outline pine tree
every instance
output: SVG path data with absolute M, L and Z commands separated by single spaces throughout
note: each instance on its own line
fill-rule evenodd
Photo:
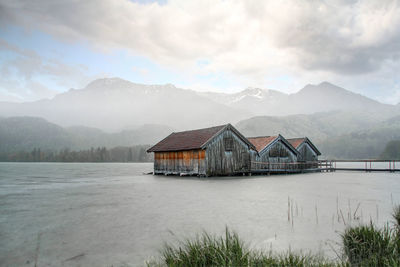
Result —
M 128 155 L 127 160 L 128 162 L 132 162 L 133 160 L 132 148 L 130 147 L 128 151 Z

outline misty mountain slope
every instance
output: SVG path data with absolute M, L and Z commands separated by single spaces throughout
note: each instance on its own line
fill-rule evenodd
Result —
M 327 82 L 324 82 L 318 85 L 308 85 L 306 86 L 298 92 L 289 96 L 289 103 L 293 105 L 289 108 L 292 112 L 301 113 L 312 113 L 317 112 L 338 110 L 347 111 L 361 111 L 368 112 L 372 111 L 387 112 L 393 110 L 398 110 L 392 105 L 387 105 L 358 94 L 349 91 L 334 85 Z M 386 113 L 381 115 L 387 115 Z
M 318 113 L 308 115 L 293 115 L 277 117 L 265 116 L 254 117 L 249 119 L 238 122 L 236 126 L 241 132 L 247 136 L 273 135 L 280 134 L 287 138 L 301 137 L 306 136 L 317 142 L 325 139 L 329 137 L 343 134 L 358 130 L 366 129 L 380 121 L 373 116 L 368 116 L 362 112 L 338 111 Z
M 202 93 L 202 95 L 214 99 L 220 103 L 224 103 L 232 107 L 246 110 L 256 115 L 283 116 L 299 114 L 309 114 L 321 112 L 340 111 L 351 111 L 364 112 L 369 116 L 374 116 L 376 119 L 383 120 L 393 115 L 393 113 L 400 114 L 400 105 L 389 105 L 380 103 L 376 101 L 334 85 L 327 82 L 323 82 L 317 85 L 308 85 L 296 93 L 288 95 L 274 90 L 265 90 L 257 88 L 249 88 L 238 93 L 232 94 Z
M 383 159 L 394 160 L 392 159 L 400 160 L 400 140 L 392 140 L 386 144 L 386 146 L 382 153 L 381 152 L 380 158 Z
M 128 125 L 160 124 L 182 129 L 207 126 L 241 120 L 251 114 L 217 103 L 190 90 L 179 89 L 171 85 L 149 85 L 137 84 L 117 78 L 95 80 L 83 89 L 69 91 L 58 95 L 50 100 L 42 100 L 28 103 L 12 104 L 0 104 L 0 115 L 5 116 L 21 116 L 26 115 L 42 117 L 50 121 L 63 126 L 82 125 L 113 131 L 122 129 Z
M 298 137 L 309 136 L 318 137 L 319 139 L 323 139 L 328 135 L 322 130 L 320 130 L 318 123 L 313 120 L 307 115 L 291 115 L 293 116 L 282 117 L 260 116 L 241 121 L 235 125 L 238 130 L 243 134 L 248 137 L 263 136 L 270 136 L 274 135 L 281 134 L 285 137 Z
M 357 132 L 353 132 L 348 134 L 330 138 L 318 143 L 319 148 L 324 152 L 324 157 L 330 158 L 353 159 L 359 159 L 378 158 L 384 150 L 387 143 L 393 140 L 400 140 L 400 127 L 386 127 L 384 128 L 376 127 L 371 129 Z
M 117 78 L 95 80 L 82 89 L 76 90 L 72 89 L 56 96 L 52 99 L 23 103 L 0 103 L 0 116 L 37 116 L 62 126 L 82 125 L 97 128 L 108 131 L 119 131 L 129 126 L 138 126 L 146 124 L 168 125 L 178 130 L 206 127 L 230 122 L 234 124 L 242 120 L 255 116 L 284 116 L 298 114 L 310 114 L 318 112 L 346 112 L 345 117 L 339 120 L 334 114 L 331 123 L 336 123 L 339 128 L 342 121 L 356 122 L 356 126 L 364 121 L 378 122 L 400 114 L 400 106 L 383 104 L 363 96 L 325 82 L 318 85 L 308 85 L 295 94 L 288 95 L 274 90 L 265 90 L 257 88 L 248 88 L 236 94 L 201 93 L 190 90 L 177 88 L 172 85 L 151 85 L 137 84 Z M 352 119 L 348 116 L 347 112 L 352 112 Z M 344 129 L 350 129 L 345 124 Z
M 237 109 L 243 110 L 247 110 L 251 113 L 255 115 L 279 115 L 279 108 L 283 103 L 287 102 L 288 95 L 274 90 L 268 90 L 257 88 L 248 88 L 238 93 L 229 94 L 208 92 L 199 94 L 210 98 L 219 103 L 228 105 Z
M 326 151 L 325 156 L 332 158 L 342 158 L 346 159 L 363 158 L 379 158 L 385 148 L 387 143 L 393 140 L 400 140 L 400 116 L 396 116 L 387 120 L 375 124 L 366 129 L 355 131 L 325 139 L 318 143 L 322 150 Z
M 358 113 L 350 112 L 331 112 L 327 113 L 320 113 L 309 115 L 295 115 L 283 117 L 266 117 L 268 116 L 256 117 L 236 123 L 236 128 L 246 136 L 275 135 L 280 134 L 287 138 L 298 137 L 308 136 L 322 153 L 322 158 L 352 159 L 375 158 L 379 158 L 385 147 L 388 142 L 394 140 L 400 140 L 400 116 L 396 116 L 384 121 L 377 122 L 372 118 Z
M 285 138 L 308 136 L 318 146 L 324 157 L 343 158 L 377 158 L 382 152 L 387 142 L 394 140 L 400 140 L 400 116 L 396 116 L 385 121 L 374 124 L 371 120 L 366 120 L 358 114 L 339 112 L 328 112 L 309 115 L 296 115 L 281 117 L 260 116 L 239 122 L 235 127 L 246 136 L 274 135 L 281 133 Z M 107 133 L 99 129 L 80 126 L 64 128 L 40 118 L 28 117 L 12 117 L 0 119 L 0 153 L 9 153 L 21 151 L 32 151 L 34 147 L 44 150 L 59 150 L 65 148 L 76 150 L 88 149 L 92 147 L 102 147 L 131 146 L 145 144 L 154 144 L 175 130 L 164 125 L 144 125 L 134 129 L 111 133 Z
M 144 125 L 135 129 L 121 131 L 114 133 L 106 133 L 99 129 L 81 126 L 68 127 L 64 129 L 72 136 L 74 142 L 74 146 L 78 148 L 84 148 L 100 146 L 110 147 L 123 146 L 129 146 L 145 144 L 153 144 L 172 132 L 174 128 L 162 125 Z
M 4 119 L 0 119 L 0 152 L 30 151 L 34 148 L 40 148 L 44 150 L 57 150 L 67 148 L 74 150 L 88 149 L 92 147 L 104 147 L 131 146 L 145 144 L 154 144 L 174 130 L 170 127 L 159 125 L 144 125 L 133 130 L 127 130 L 115 133 L 107 133 L 95 128 L 79 126 L 64 128 L 40 118 L 32 117 L 11 117 Z
M 30 150 L 35 147 L 39 147 L 43 149 L 60 149 L 64 147 L 71 147 L 73 143 L 69 134 L 61 127 L 55 124 L 47 122 L 47 121 L 41 118 L 29 117 L 14 117 L 8 118 L 0 119 L 0 152 L 9 151 Z

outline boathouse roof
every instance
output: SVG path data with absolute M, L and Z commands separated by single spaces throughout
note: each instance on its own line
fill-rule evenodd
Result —
M 211 140 L 221 132 L 228 128 L 234 132 L 240 138 L 247 144 L 252 148 L 255 149 L 252 143 L 250 142 L 239 132 L 230 124 L 223 125 L 206 128 L 179 132 L 173 132 L 168 136 L 152 147 L 147 150 L 147 152 L 157 152 L 180 151 L 187 150 L 200 149 L 204 148 Z
M 271 143 L 277 138 L 279 137 L 277 136 L 261 136 L 259 137 L 253 137 L 247 138 L 256 148 L 257 152 L 259 152 L 262 150 Z
M 291 145 L 297 149 L 301 146 L 300 145 L 304 143 L 304 142 L 308 143 L 311 147 L 317 154 L 317 155 L 321 155 L 321 153 L 313 143 L 306 137 L 303 137 L 299 138 L 295 138 L 287 139 L 287 140 Z
M 264 150 L 271 145 L 279 140 L 280 140 L 291 150 L 296 154 L 300 153 L 283 137 L 280 134 L 276 136 L 268 136 L 250 137 L 246 138 L 255 146 L 258 153 L 262 152 Z
M 293 147 L 297 148 L 296 149 L 304 142 L 306 138 L 304 137 L 300 138 L 295 138 L 287 139 L 289 143 L 291 143 Z

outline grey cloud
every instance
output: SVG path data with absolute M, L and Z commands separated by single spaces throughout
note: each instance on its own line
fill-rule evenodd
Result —
M 2 76 L 0 79 L 0 101 L 22 102 L 27 101 L 32 101 L 45 98 L 50 98 L 58 92 L 48 88 L 44 85 L 36 81 L 30 79 L 26 80 L 21 80 Z
M 71 41 L 82 39 L 90 40 L 94 46 L 104 49 L 120 47 L 148 56 L 158 62 L 178 67 L 193 66 L 198 58 L 207 58 L 210 62 L 208 69 L 212 71 L 225 71 L 242 75 L 266 73 L 275 68 L 294 68 L 294 64 L 301 71 L 327 71 L 338 74 L 354 75 L 376 71 L 388 60 L 398 60 L 400 51 L 400 3 L 394 0 L 338 1 L 209 1 L 170 1 L 165 5 L 152 4 L 144 5 L 127 1 L 74 1 L 0 1 L 0 13 L 10 23 L 29 28 L 38 28 L 60 38 Z
M 0 94 L 0 101 L 18 100 L 29 101 L 45 98 L 50 98 L 60 92 L 55 90 L 40 82 L 37 76 L 45 76 L 53 80 L 59 86 L 67 89 L 74 86 L 81 87 L 96 77 L 86 75 L 87 67 L 83 65 L 71 65 L 65 64 L 56 59 L 41 58 L 38 54 L 31 50 L 26 50 L 22 49 L 17 46 L 8 43 L 4 40 L 0 39 L 0 49 L 13 53 L 12 58 L 5 61 L 0 68 L 0 90 L 2 90 L 2 94 Z
M 280 46 L 292 48 L 297 57 L 299 64 L 307 69 L 316 70 L 327 70 L 341 74 L 357 74 L 375 71 L 388 59 L 398 60 L 400 53 L 400 2 L 390 0 L 388 1 L 360 1 L 345 5 L 332 5 L 321 2 L 314 5 L 315 2 L 310 2 L 301 8 L 301 13 L 294 16 L 293 24 L 282 23 L 276 41 Z

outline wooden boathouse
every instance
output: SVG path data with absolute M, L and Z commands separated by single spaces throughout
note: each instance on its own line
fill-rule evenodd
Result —
M 314 171 L 318 169 L 318 156 L 322 154 L 307 137 L 302 138 L 286 139 L 281 135 L 273 136 L 250 137 L 246 138 L 236 129 L 230 124 L 194 130 L 178 132 L 174 132 L 146 151 L 149 152 L 154 152 L 154 174 L 175 175 L 220 176 L 243 174 L 262 173 L 266 174 L 275 173 L 292 173 L 308 171 Z
M 147 152 L 154 152 L 154 174 L 175 175 L 196 175 L 203 176 L 232 175 L 236 173 L 249 173 L 251 160 L 257 152 L 255 146 L 230 124 L 201 129 L 181 132 L 175 132 L 171 134 L 152 147 L 147 150 Z
M 286 170 L 294 170 L 298 168 L 292 163 L 296 163 L 299 153 L 283 136 L 279 135 L 277 136 L 272 136 L 250 137 L 246 138 L 256 147 L 257 153 L 253 159 L 252 164 L 252 171 L 257 172 L 265 170 L 273 171 L 282 169 L 284 165 Z
M 287 139 L 287 140 L 299 153 L 297 161 L 302 162 L 313 162 L 318 161 L 318 157 L 319 155 L 320 157 L 321 153 L 313 143 L 307 137 L 303 137 L 301 138 L 297 138 Z

